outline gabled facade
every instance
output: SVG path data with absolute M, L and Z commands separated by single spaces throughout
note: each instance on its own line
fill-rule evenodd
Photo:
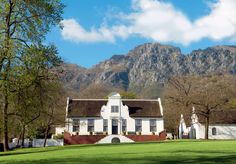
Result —
M 66 116 L 66 124 L 65 131 L 71 135 L 82 136 L 90 135 L 97 136 L 101 135 L 108 136 L 115 136 L 119 138 L 121 142 L 126 139 L 119 136 L 124 136 L 132 141 L 134 141 L 128 136 L 132 135 L 147 136 L 153 135 L 159 136 L 159 133 L 164 132 L 163 110 L 160 99 L 154 100 L 121 99 L 122 98 L 118 93 L 111 93 L 108 97 L 108 99 L 69 99 L 69 97 L 67 101 Z

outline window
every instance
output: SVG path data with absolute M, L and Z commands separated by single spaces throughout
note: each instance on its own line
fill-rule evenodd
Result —
M 216 128 L 214 126 L 212 129 L 212 135 L 216 135 Z
M 137 132 L 141 132 L 142 130 L 142 120 L 140 119 L 135 119 L 135 131 Z
M 150 119 L 150 131 L 152 132 L 156 132 L 156 119 Z
M 108 132 L 108 120 L 107 119 L 103 119 L 103 132 Z
M 125 132 L 127 131 L 127 120 L 126 119 L 122 119 L 122 131 Z
M 88 131 L 90 132 L 94 132 L 94 119 L 88 119 Z
M 73 119 L 73 132 L 79 132 L 80 120 L 78 119 Z
M 118 113 L 119 111 L 119 107 L 117 106 L 111 106 L 111 112 L 114 113 Z

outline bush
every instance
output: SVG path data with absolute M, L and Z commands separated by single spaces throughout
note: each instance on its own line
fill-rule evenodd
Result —
M 64 137 L 64 135 L 63 134 L 59 134 L 55 136 L 53 136 L 53 139 L 63 139 Z

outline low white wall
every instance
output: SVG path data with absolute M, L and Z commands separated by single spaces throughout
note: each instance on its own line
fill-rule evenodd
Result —
M 44 141 L 44 139 L 33 139 L 32 144 L 31 141 L 29 139 L 25 139 L 24 142 L 24 147 L 31 147 L 29 146 L 36 147 L 43 147 Z M 62 139 L 47 139 L 46 147 L 47 146 L 63 146 L 64 144 L 64 140 Z M 9 148 L 12 149 L 16 148 L 17 144 L 17 139 L 14 139 L 13 142 L 9 143 Z M 21 139 L 19 143 L 20 145 L 21 143 Z
M 9 143 L 9 148 L 12 149 L 16 148 L 18 140 L 19 139 L 15 138 L 14 137 L 13 142 Z M 24 139 L 24 147 L 29 147 L 30 145 L 30 140 L 28 139 Z M 19 145 L 21 145 L 22 141 L 23 140 L 19 140 Z
M 64 143 L 63 139 L 47 139 L 46 146 L 63 146 L 64 144 Z M 33 147 L 43 147 L 44 141 L 44 139 L 33 139 L 32 146 Z

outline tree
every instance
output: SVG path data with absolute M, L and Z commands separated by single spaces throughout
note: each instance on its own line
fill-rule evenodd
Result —
M 45 129 L 44 134 L 44 142 L 43 146 L 45 147 L 46 145 L 48 136 L 50 131 L 55 125 L 62 124 L 64 125 L 65 119 L 65 108 L 61 108 L 66 104 L 65 100 L 67 99 L 61 94 L 64 94 L 63 89 L 59 83 L 56 85 L 49 85 L 51 93 L 47 95 L 47 107 L 42 116 L 44 128 Z M 64 98 L 64 101 L 61 99 Z
M 144 88 L 140 87 L 140 91 L 141 90 L 138 95 L 139 95 L 139 98 L 143 98 L 156 99 L 163 96 L 162 95 L 162 94 L 164 86 L 162 83 L 153 83 L 155 84 L 150 84 L 150 86 Z
M 85 89 L 79 92 L 79 93 L 78 97 L 81 98 L 96 98 L 94 99 L 99 98 L 106 98 L 108 94 L 115 90 L 116 91 L 118 92 L 122 90 L 118 89 L 107 86 L 99 84 L 93 84 L 91 85 Z
M 31 46 L 27 51 L 23 53 L 20 59 L 12 68 L 14 77 L 11 81 L 12 87 L 11 85 L 11 90 L 14 90 L 14 93 L 12 93 L 13 99 L 12 101 L 14 105 L 14 109 L 12 114 L 18 117 L 22 126 L 21 138 L 22 140 L 21 147 L 24 147 L 24 140 L 26 127 L 34 121 L 39 118 L 42 112 L 48 108 L 47 102 L 51 101 L 48 99 L 57 91 L 53 88 L 56 88 L 58 81 L 56 75 L 52 72 L 51 68 L 58 66 L 61 62 L 60 59 L 54 54 L 57 54 L 56 50 L 54 46 L 40 47 Z
M 218 75 L 214 75 L 192 76 L 174 77 L 170 79 L 167 87 L 165 90 L 165 97 L 168 101 L 168 103 L 176 104 L 177 108 L 174 110 L 178 110 L 178 108 L 185 108 L 190 110 L 194 105 L 196 108 L 196 112 L 200 115 L 205 118 L 205 139 L 208 139 L 208 131 L 209 127 L 210 117 L 213 113 L 220 110 L 224 110 L 225 105 L 229 103 L 234 96 L 236 92 L 236 87 L 235 89 L 236 83 L 235 76 L 226 74 L 220 74 Z
M 236 99 L 235 97 L 230 104 L 230 107 L 235 108 L 236 108 Z M 236 97 L 236 95 L 234 96 Z
M 124 99 L 136 99 L 137 98 L 136 93 L 129 91 L 123 91 L 119 94 L 121 94 L 121 98 Z
M 62 19 L 61 15 L 63 10 L 64 6 L 59 0 L 49 0 L 45 1 L 31 0 L 2 0 L 0 3 L 0 75 L 0 79 L 1 105 L 3 125 L 4 141 L 4 147 L 5 151 L 8 150 L 8 109 L 9 109 L 11 93 L 15 91 L 11 89 L 12 78 L 11 78 L 14 73 L 12 69 L 17 63 L 18 59 L 21 59 L 22 54 L 32 45 L 42 47 L 42 42 L 46 34 L 52 26 L 57 25 Z
M 65 126 L 65 113 L 67 92 L 63 87 L 62 88 L 60 83 L 56 84 L 51 83 L 53 84 L 52 85 L 48 85 L 48 90 L 47 88 L 48 93 L 43 97 L 45 97 L 44 104 L 45 108 L 41 111 L 40 117 L 31 124 L 29 125 L 29 129 L 27 134 L 29 138 L 37 138 L 44 139 L 44 143 L 43 146 L 46 146 L 47 140 L 51 135 L 53 133 L 54 127 L 58 125 L 63 126 Z

